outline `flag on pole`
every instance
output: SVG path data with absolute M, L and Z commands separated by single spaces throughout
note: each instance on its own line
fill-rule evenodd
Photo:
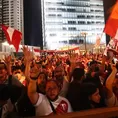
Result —
M 118 20 L 116 19 L 112 19 L 110 18 L 107 22 L 105 28 L 104 27 L 104 32 L 113 38 L 118 39 Z
M 95 47 L 99 47 L 100 46 L 100 42 L 101 40 L 100 36 L 97 35 L 96 40 Z
M 112 7 L 112 9 L 111 13 L 110 18 L 114 19 L 118 19 L 118 0 L 116 0 L 116 4 Z
M 12 44 L 14 46 L 16 50 L 17 53 L 19 48 L 20 42 L 22 39 L 22 33 L 19 31 L 8 26 L 2 25 L 2 29 L 4 32 L 7 40 L 10 45 Z
M 114 6 L 111 14 L 108 20 L 107 21 L 106 26 L 105 24 L 104 32 L 113 38 L 118 39 L 118 0 L 117 0 L 115 6 Z
M 113 54 L 118 55 L 118 40 L 116 39 L 111 39 L 104 52 L 104 55 L 107 56 L 107 53 L 110 52 L 108 51 L 113 52 Z

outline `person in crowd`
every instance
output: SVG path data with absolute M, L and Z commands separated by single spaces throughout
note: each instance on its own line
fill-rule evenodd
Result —
M 37 92 L 40 93 L 45 94 L 45 89 L 46 85 L 47 77 L 46 73 L 42 72 L 40 72 L 37 80 Z
M 95 84 L 91 83 L 85 83 L 81 84 L 78 96 L 78 98 L 77 102 L 78 106 L 77 110 L 79 111 L 82 110 L 86 110 L 96 108 L 100 108 L 102 105 L 101 106 L 100 101 L 101 97 L 99 93 L 99 88 L 97 88 L 97 86 Z
M 101 97 L 101 102 L 103 103 L 100 103 L 104 106 L 103 107 L 107 104 L 105 104 L 105 90 L 104 86 L 103 86 L 101 81 L 100 76 L 102 76 L 102 74 L 105 70 L 104 69 L 104 65 L 101 64 L 101 65 L 103 68 L 100 68 L 98 62 L 93 60 L 93 61 L 90 62 L 90 65 L 89 70 L 86 74 L 86 78 L 82 81 L 85 83 L 86 83 L 90 82 L 94 84 L 99 88 L 99 92 Z M 100 70 L 101 69 L 103 70 Z
M 13 66 L 12 68 L 12 72 L 13 74 L 12 75 L 18 79 L 24 86 L 26 86 L 26 82 L 24 74 L 22 70 L 21 66 Z
M 113 106 L 117 106 L 118 105 L 118 101 L 117 96 L 118 98 L 117 94 L 118 96 L 118 91 L 117 93 L 118 89 L 118 85 L 116 84 L 118 84 L 117 75 L 118 69 L 117 71 L 118 67 L 117 69 L 116 66 L 117 65 L 111 64 L 112 71 L 108 78 L 107 78 L 105 86 L 106 86 L 107 90 L 106 98 L 106 102 L 107 106 L 111 106 L 109 107 Z
M 22 87 L 23 86 L 18 80 L 18 79 L 13 76 L 11 70 L 11 56 L 9 56 L 5 58 L 5 62 L 0 62 L 0 84 L 9 84 L 10 81 L 14 86 L 15 85 L 19 87 Z M 12 76 L 11 79 L 12 77 L 11 81 L 9 78 L 11 75 Z
M 14 107 L 11 101 L 10 96 L 9 86 L 2 84 L 0 86 L 0 117 L 3 118 L 7 118 L 10 112 L 11 113 L 13 111 Z M 6 95 L 6 93 L 7 93 L 7 94 Z
M 38 71 L 34 71 L 33 67 L 29 72 L 30 72 L 29 74 L 27 73 L 29 75 L 30 79 L 28 89 L 28 95 L 32 103 L 36 108 L 36 116 L 42 116 L 54 114 L 61 114 L 65 113 L 70 112 L 72 111 L 71 107 L 67 99 L 63 98 L 64 97 L 59 96 L 59 93 L 61 89 L 59 84 L 60 83 L 56 81 L 58 80 L 50 80 L 46 82 L 45 93 L 45 95 L 42 94 L 37 92 L 37 80 L 39 76 L 39 75 Z M 31 57 L 28 58 L 31 59 Z M 30 54 L 30 51 L 29 52 Z
M 81 85 L 83 78 L 84 80 L 84 76 L 85 72 L 84 69 L 80 68 L 75 68 L 72 73 L 71 78 L 72 76 L 72 82 L 70 83 L 68 91 L 66 97 L 69 101 L 70 102 L 73 109 L 73 111 L 78 111 L 79 109 L 78 108 L 79 106 L 77 100 L 78 102 L 79 97 L 78 94 L 79 96 L 80 86 Z
M 46 95 L 40 94 L 42 93 L 37 93 L 36 90 L 36 80 L 34 80 L 31 78 L 28 88 L 28 95 L 33 105 L 35 106 L 36 110 L 36 116 L 44 116 L 54 114 L 62 114 L 70 112 L 72 112 L 71 106 L 67 99 L 60 96 L 59 97 L 59 92 L 60 90 L 58 84 L 59 83 L 55 80 L 48 80 L 46 84 Z

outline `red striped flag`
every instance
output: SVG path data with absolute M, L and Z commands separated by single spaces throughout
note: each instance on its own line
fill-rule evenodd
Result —
M 9 44 L 11 44 L 15 47 L 16 51 L 17 52 L 18 52 L 21 39 L 22 39 L 22 33 L 19 31 L 10 27 L 3 25 L 2 24 L 2 29 L 4 32 L 7 40 Z

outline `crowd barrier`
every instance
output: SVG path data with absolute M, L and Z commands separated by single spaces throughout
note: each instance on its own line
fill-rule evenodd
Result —
M 118 118 L 118 107 L 112 107 L 110 108 L 104 108 L 100 109 L 88 110 L 79 112 L 75 112 L 62 115 L 46 116 L 49 118 Z M 36 118 L 40 118 L 38 117 L 33 117 Z M 42 118 L 46 118 L 44 117 L 39 117 Z

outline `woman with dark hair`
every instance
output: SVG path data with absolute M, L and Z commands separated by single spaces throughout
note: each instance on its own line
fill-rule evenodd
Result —
M 79 108 L 78 102 L 77 102 L 79 98 L 79 94 L 80 86 L 82 82 L 83 78 L 84 80 L 84 76 L 85 72 L 84 69 L 80 68 L 75 68 L 72 73 L 71 78 L 72 78 L 72 82 L 70 83 L 66 97 L 69 101 L 70 102 L 72 107 L 74 111 L 78 111 L 78 106 Z
M 97 85 L 95 85 L 91 83 L 83 83 L 85 84 L 81 84 L 79 93 L 78 106 L 78 110 L 85 110 L 89 109 L 102 107 L 102 105 L 100 103 L 101 95 L 100 97 L 99 90 L 96 86 Z
M 37 83 L 37 92 L 40 93 L 45 94 L 45 89 L 47 78 L 47 76 L 45 72 L 40 72 L 38 76 Z

